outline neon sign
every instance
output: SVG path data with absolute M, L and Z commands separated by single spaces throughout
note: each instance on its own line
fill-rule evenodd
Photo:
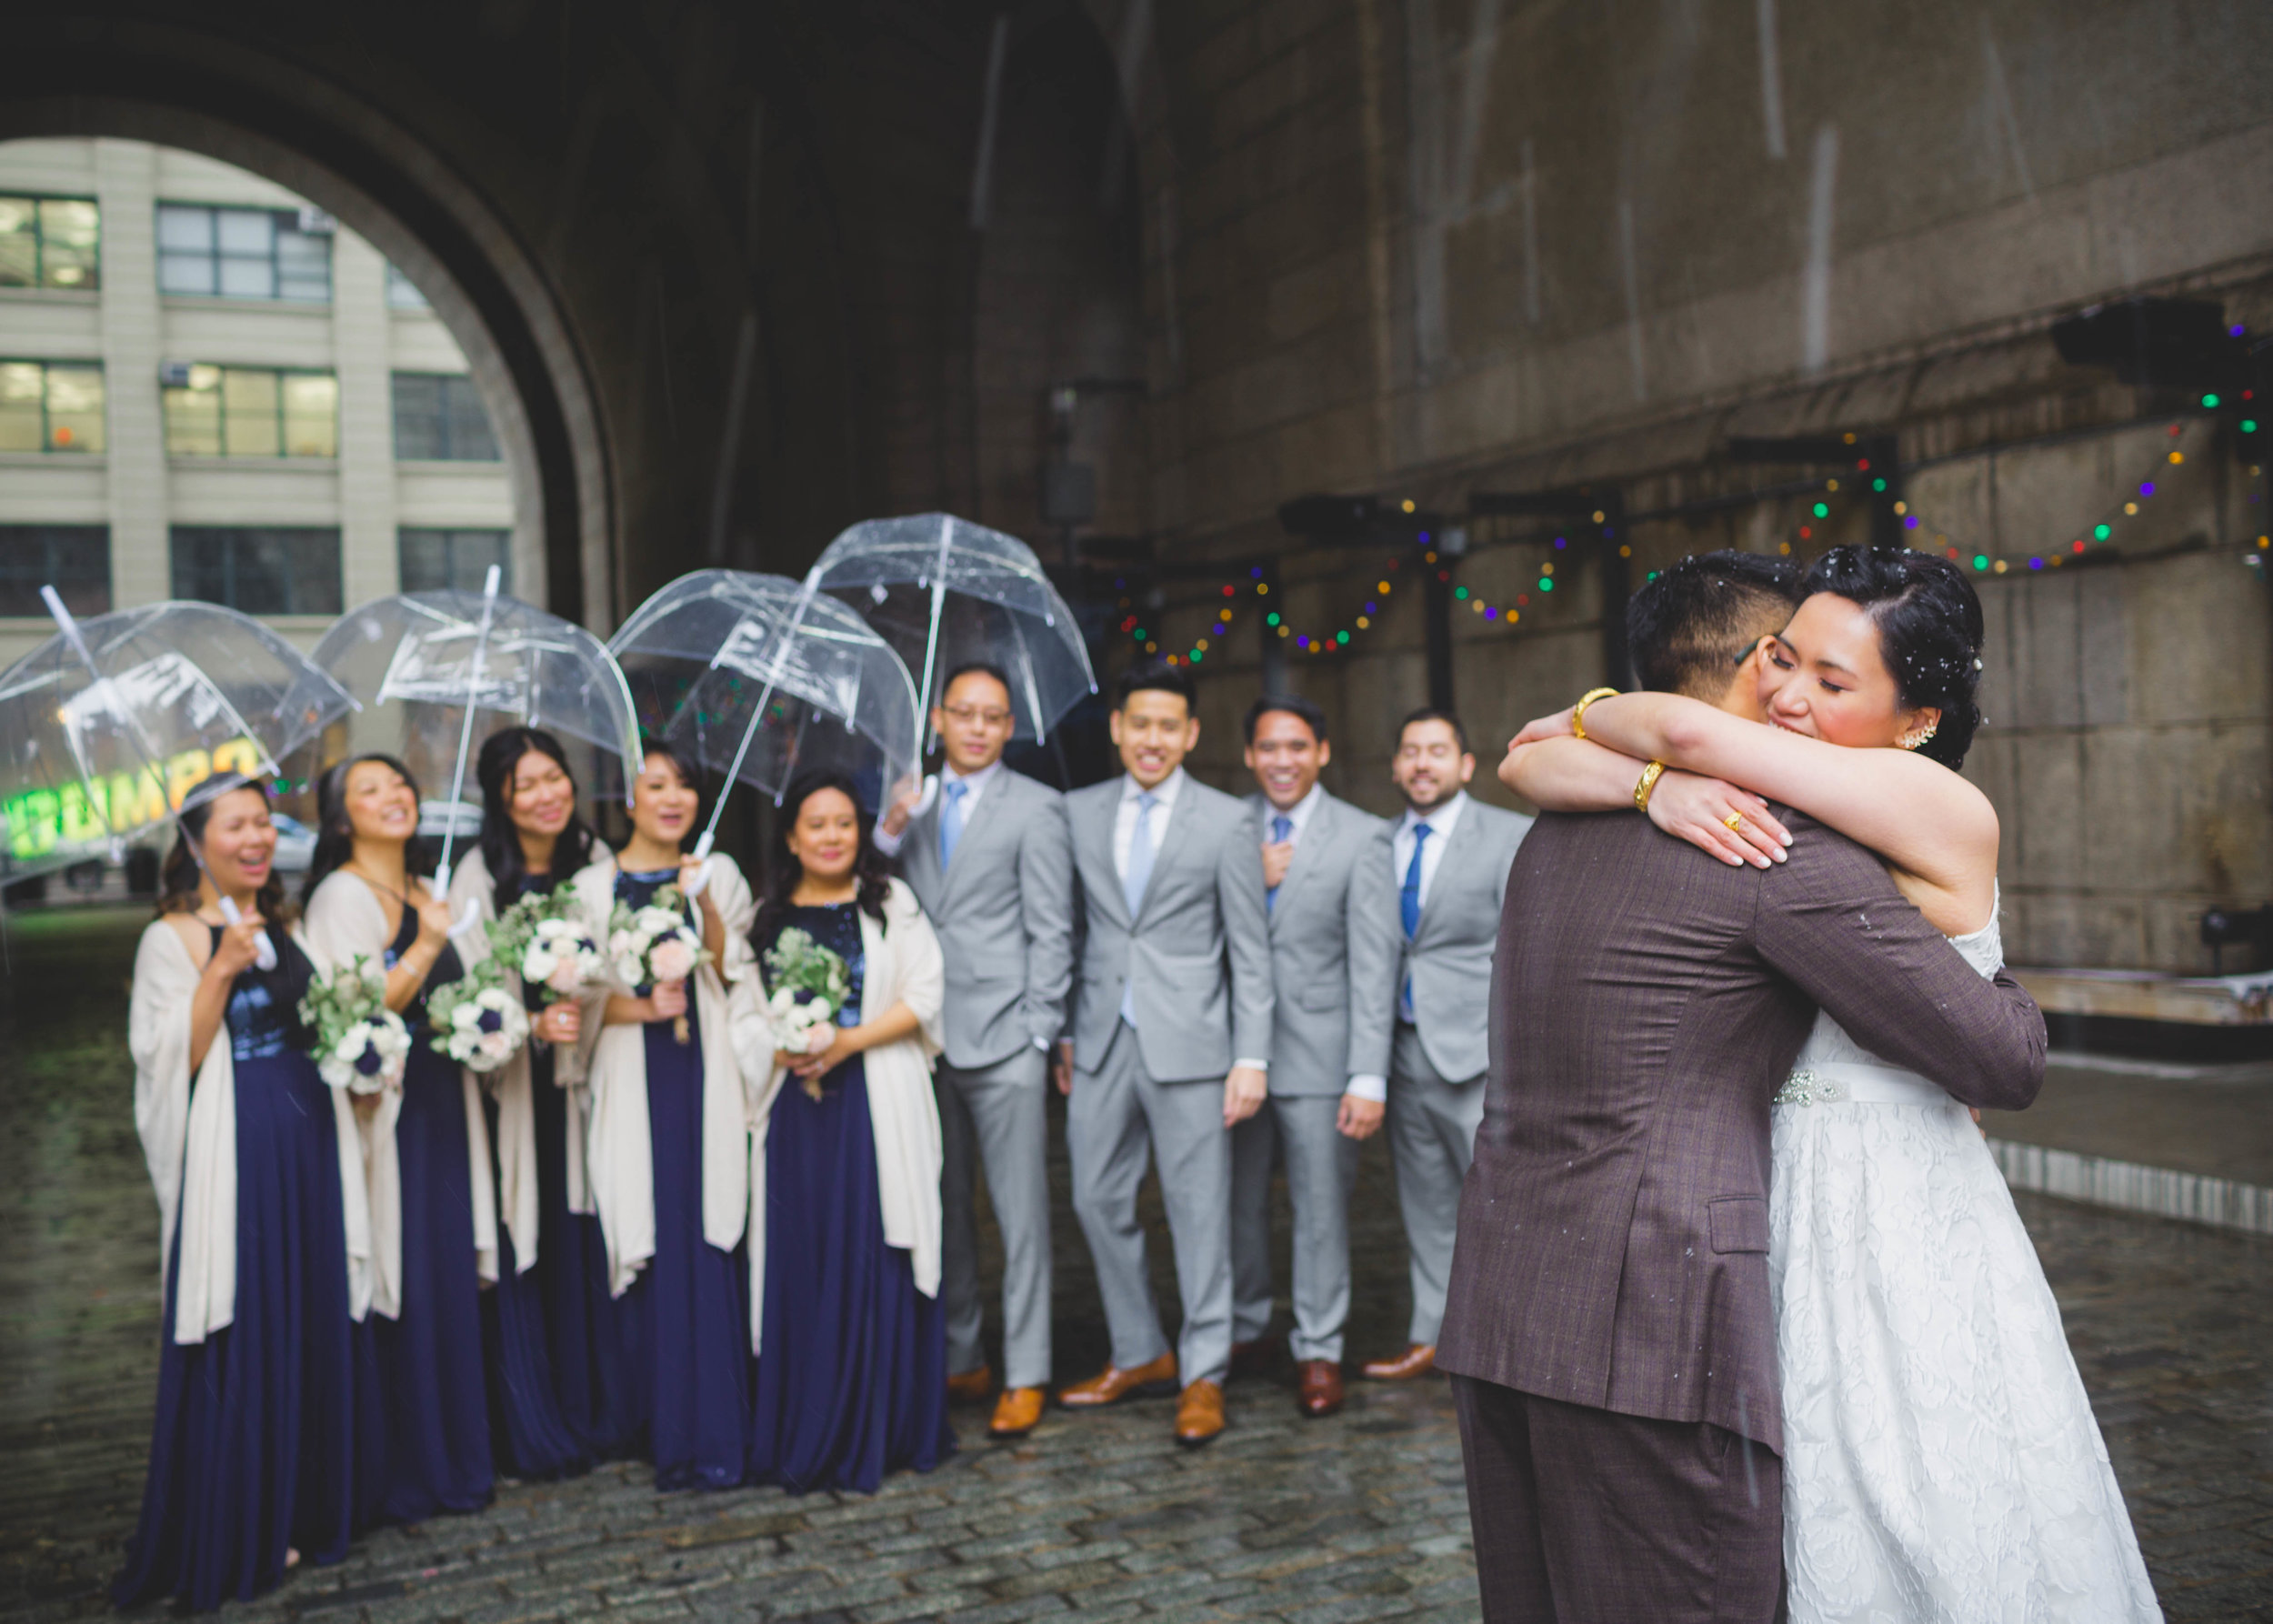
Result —
M 256 777 L 265 766 L 261 748 L 249 737 L 238 737 L 207 750 L 194 747 L 169 757 L 163 765 L 163 794 L 157 770 L 112 775 L 92 780 L 22 792 L 0 803 L 0 817 L 5 819 L 7 857 L 19 863 L 85 848 L 92 854 L 105 847 L 112 833 L 127 838 L 165 819 L 181 807 L 190 790 L 213 773 L 233 771 Z

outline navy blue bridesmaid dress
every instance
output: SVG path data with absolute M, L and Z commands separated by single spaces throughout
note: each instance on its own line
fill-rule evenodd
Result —
M 277 931 L 278 967 L 245 970 L 234 983 L 218 1041 L 229 1044 L 234 1066 L 237 1180 L 236 1279 L 233 1324 L 188 1347 L 174 1340 L 180 1234 L 168 1262 L 156 1417 L 139 1526 L 111 1595 L 118 1606 L 166 1598 L 200 1611 L 254 1597 L 279 1581 L 289 1547 L 315 1564 L 336 1562 L 375 1508 L 383 1464 L 382 1417 L 369 1329 L 351 1320 L 337 1138 L 331 1095 L 306 1052 L 309 1039 L 295 1013 L 312 971 L 297 945 Z
M 493 1494 L 494 1472 L 483 1351 L 481 1293 L 475 1248 L 469 1149 L 461 1068 L 433 1049 L 426 1004 L 434 990 L 463 975 L 456 948 L 445 946 L 414 1002 L 402 1012 L 412 1038 L 395 1132 L 400 1166 L 402 1284 L 399 1319 L 374 1317 L 388 1437 L 386 1483 L 381 1514 L 390 1520 L 417 1523 L 439 1512 L 469 1512 L 486 1507 Z M 384 956 L 390 969 L 417 939 L 418 916 L 406 907 L 398 934 Z
M 699 1021 L 690 987 L 687 1042 L 679 1042 L 668 1019 L 644 1028 L 655 1206 L 655 1256 L 617 1306 L 629 1388 L 661 1489 L 731 1488 L 744 1481 L 749 1392 L 745 1253 L 714 1248 L 704 1236 L 702 1191 L 704 1072 Z M 646 905 L 664 884 L 676 882 L 675 869 L 646 874 L 618 873 L 615 895 L 634 908 Z
M 556 1084 L 556 1056 L 550 1045 L 531 1041 L 529 1055 L 537 1156 L 541 1236 L 534 1276 L 542 1308 L 546 1348 L 558 1414 L 585 1453 L 596 1459 L 611 1459 L 630 1451 L 637 1442 L 625 1388 L 616 1307 L 610 1295 L 604 1237 L 596 1215 L 569 1210 L 566 1161 L 570 1151 L 566 1091 Z M 516 880 L 513 894 L 496 898 L 500 912 L 533 890 L 550 890 L 550 876 L 530 874 Z M 525 1005 L 533 1018 L 546 1007 L 539 988 L 524 986 Z
M 550 1351 L 545 1292 L 535 1265 L 525 1275 L 506 1218 L 499 1176 L 497 1102 L 484 1089 L 482 1101 L 490 1140 L 492 1188 L 496 1198 L 499 1279 L 481 1298 L 485 1362 L 494 1456 L 502 1473 L 523 1479 L 547 1479 L 579 1474 L 590 1469 L 590 1456 L 580 1436 L 567 1422 L 560 1404 Z M 544 1170 L 540 1162 L 539 1262 L 557 1234 L 545 1226 L 541 1188 Z M 533 1071 L 536 1055 L 550 1051 L 531 1038 L 532 1088 L 550 1086 L 549 1063 L 542 1078 Z M 525 1003 L 534 1009 L 542 1006 L 534 992 L 525 988 Z M 513 898 L 497 898 L 501 906 L 509 906 Z
M 928 1472 L 956 1448 L 947 1414 L 945 1316 L 939 1301 L 916 1291 L 909 1254 L 886 1243 L 863 1058 L 856 1057 L 827 1074 L 816 1102 L 793 1077 L 774 1096 L 766 1147 L 763 1348 L 757 1364 L 750 1456 L 752 1481 L 776 1482 L 793 1492 L 845 1489 L 873 1494 L 887 1472 L 905 1468 Z M 788 908 L 781 928 L 801 928 L 844 957 L 854 974 L 851 997 L 837 1018 L 843 1026 L 858 1025 L 863 976 L 862 939 L 856 904 Z

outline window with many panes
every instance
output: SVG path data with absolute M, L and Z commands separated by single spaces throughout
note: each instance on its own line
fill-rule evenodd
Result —
M 409 592 L 452 589 L 478 592 L 485 586 L 487 569 L 494 565 L 501 568 L 501 592 L 509 594 L 512 589 L 508 530 L 490 528 L 404 527 L 397 531 L 401 591 Z
M 338 615 L 342 609 L 340 531 L 335 527 L 299 528 L 176 526 L 171 530 L 172 596 L 217 603 L 253 615 Z
M 401 460 L 499 460 L 499 451 L 485 409 L 470 377 L 465 376 L 398 372 L 392 375 L 396 459 Z
M 0 617 L 46 617 L 47 611 L 39 592 L 43 585 L 54 585 L 69 610 L 81 617 L 107 613 L 111 607 L 109 535 L 105 526 L 0 525 Z
M 196 365 L 168 366 L 162 392 L 167 452 L 171 455 L 241 457 L 335 457 L 337 454 L 337 383 L 331 372 Z
M 0 451 L 28 452 L 97 453 L 105 450 L 105 376 L 100 364 L 0 360 Z
M 331 234 L 307 227 L 329 223 L 314 210 L 294 211 L 161 203 L 157 210 L 158 281 L 162 294 L 323 303 L 331 300 Z
M 0 195 L 0 287 L 91 290 L 99 286 L 99 209 L 93 199 Z

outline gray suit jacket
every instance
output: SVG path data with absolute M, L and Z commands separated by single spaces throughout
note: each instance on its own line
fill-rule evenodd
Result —
M 1720 863 L 1630 814 L 1541 817 L 1509 880 L 1492 990 L 1491 1067 L 1473 1168 L 1465 1180 L 1439 1367 L 1567 1403 L 1673 1421 L 1708 1421 L 1782 1451 L 1776 1342 L 1767 1268 L 1771 1100 L 1786 1079 L 1819 1005 L 1875 1055 L 1932 1078 L 1966 1104 L 2015 1110 L 2031 1102 L 2043 1077 L 2047 1033 L 2036 1006 L 2007 974 L 1986 981 L 1899 896 L 1877 858 L 1835 832 L 1777 807 L 1795 840 L 1787 861 L 1765 870 Z
M 990 781 L 943 873 L 938 856 L 939 798 L 908 824 L 900 847 L 899 870 L 934 925 L 946 958 L 945 1052 L 947 1063 L 964 1070 L 989 1067 L 1036 1043 L 1053 1043 L 1062 1030 L 1073 966 L 1074 894 L 1070 837 L 1060 794 L 1006 767 Z
M 1482 1076 L 1488 1062 L 1487 1025 L 1492 963 L 1507 877 L 1518 847 L 1533 825 L 1533 819 L 1469 798 L 1449 837 L 1435 873 L 1413 940 L 1405 941 L 1397 898 L 1402 881 L 1394 858 L 1395 821 L 1384 825 L 1375 837 L 1375 864 L 1388 878 L 1386 921 L 1398 953 L 1386 993 L 1392 1012 L 1407 976 L 1411 976 L 1417 1031 L 1431 1065 L 1448 1081 L 1462 1082 Z
M 1125 985 L 1133 987 L 1136 1032 L 1146 1069 L 1157 1082 L 1222 1080 L 1235 1058 L 1270 1059 L 1274 1007 L 1270 953 L 1260 858 L 1252 817 L 1244 804 L 1187 776 L 1161 836 L 1138 917 L 1130 919 L 1113 856 L 1113 830 L 1124 781 L 1120 777 L 1066 796 L 1086 927 L 1074 1028 L 1077 1068 L 1093 1072 L 1102 1065 L 1113 1038 Z
M 1276 1096 L 1339 1096 L 1353 1074 L 1387 1075 L 1394 1014 L 1378 992 L 1393 968 L 1397 943 L 1381 920 L 1395 917 L 1396 898 L 1384 864 L 1372 860 L 1384 820 L 1323 792 L 1299 839 L 1268 918 L 1277 1007 L 1268 1089 Z M 1257 844 L 1267 843 L 1272 807 L 1260 793 L 1248 797 Z

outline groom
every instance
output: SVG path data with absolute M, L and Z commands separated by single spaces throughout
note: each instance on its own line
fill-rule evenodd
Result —
M 2042 1079 L 2046 1028 L 2033 1003 L 2006 974 L 1985 982 L 1898 892 L 1873 854 L 1807 818 L 1778 809 L 1794 839 L 1787 860 L 1765 869 L 1718 863 L 1631 814 L 1541 817 L 1518 852 L 1508 882 L 1493 977 L 1487 1099 L 1464 1195 L 1438 1365 L 1454 1374 L 1485 1618 L 1490 1620 L 1771 1620 L 1782 1591 L 1781 1429 L 1767 1266 L 1770 1108 L 1820 1005 L 1873 1054 L 1933 1077 L 1963 1102 L 2010 1109 L 2028 1104 Z M 1705 559 L 1652 584 L 1667 591 L 1636 603 L 1640 669 L 1667 669 L 1654 655 L 1677 647 L 1686 670 L 1737 674 L 1757 637 L 1788 617 L 1787 586 Z

